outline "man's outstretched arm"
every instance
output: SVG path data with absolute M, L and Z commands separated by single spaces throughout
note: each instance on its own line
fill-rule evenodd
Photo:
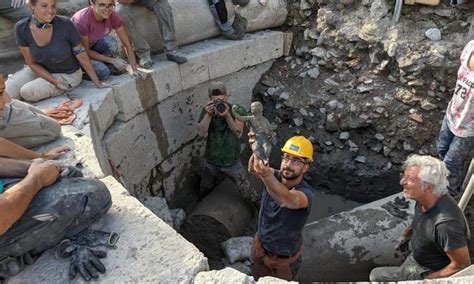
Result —
M 45 162 L 43 163 L 32 163 L 28 170 L 28 173 L 24 179 L 10 188 L 0 195 L 0 235 L 2 235 L 23 215 L 31 201 L 39 190 L 55 182 L 59 173 L 59 167 L 57 164 L 50 162 Z M 15 165 L 15 162 L 23 162 L 21 161 L 9 160 L 10 164 Z M 3 161 L 9 159 L 2 159 L 0 162 L 0 167 L 4 166 Z
M 426 276 L 426 279 L 431 279 L 442 278 L 450 276 L 455 273 L 467 267 L 471 264 L 468 247 L 466 246 L 460 248 L 449 251 L 446 252 L 451 261 L 447 266 L 438 271 L 431 273 Z

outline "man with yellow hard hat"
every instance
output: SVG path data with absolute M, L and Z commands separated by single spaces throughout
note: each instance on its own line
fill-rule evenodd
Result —
M 310 213 L 313 201 L 314 189 L 303 180 L 304 173 L 308 171 L 310 164 L 313 160 L 313 148 L 311 142 L 303 136 L 294 136 L 287 141 L 282 149 L 282 161 L 279 170 L 267 166 L 253 154 L 249 162 L 253 169 L 252 173 L 261 179 L 267 189 L 263 192 L 258 222 L 258 229 L 254 241 L 252 251 L 252 270 L 255 278 L 270 276 L 291 280 L 295 277 L 301 265 L 302 259 L 301 255 L 302 235 L 302 230 Z M 249 132 L 249 143 L 254 143 L 254 134 Z

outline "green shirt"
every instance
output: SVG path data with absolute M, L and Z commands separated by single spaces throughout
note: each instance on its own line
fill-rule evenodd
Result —
M 239 138 L 232 131 L 224 118 L 219 116 L 213 116 L 209 126 L 206 146 L 205 157 L 206 161 L 217 166 L 230 166 L 235 164 L 240 159 L 240 145 Z M 242 106 L 238 106 L 237 112 L 242 116 L 248 115 L 247 111 Z M 199 122 L 203 119 L 206 114 L 205 108 L 202 108 L 199 120 Z M 230 115 L 234 118 L 231 110 L 233 105 L 228 103 L 226 103 L 229 108 Z

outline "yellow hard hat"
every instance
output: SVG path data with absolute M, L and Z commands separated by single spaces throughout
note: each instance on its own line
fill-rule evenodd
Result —
M 312 162 L 313 160 L 313 148 L 312 144 L 308 139 L 303 136 L 294 136 L 287 140 L 287 141 L 281 150 L 282 152 L 290 154 L 296 156 L 300 157 L 305 158 Z

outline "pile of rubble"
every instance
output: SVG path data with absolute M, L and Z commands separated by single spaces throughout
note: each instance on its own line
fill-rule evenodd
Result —
M 316 187 L 334 193 L 340 194 L 361 202 L 369 202 L 399 191 L 398 182 L 400 165 L 410 153 L 436 155 L 435 142 L 445 110 L 454 88 L 460 53 L 467 42 L 471 19 L 468 12 L 472 5 L 466 4 L 453 8 L 446 4 L 433 7 L 419 5 L 403 7 L 399 23 L 392 22 L 394 1 L 372 0 L 301 0 L 289 6 L 290 13 L 285 29 L 292 32 L 294 36 L 292 53 L 288 56 L 279 60 L 263 78 L 255 92 L 255 99 L 264 101 L 266 116 L 273 122 L 281 143 L 292 135 L 301 133 L 311 139 L 315 146 L 315 161 L 308 176 Z

